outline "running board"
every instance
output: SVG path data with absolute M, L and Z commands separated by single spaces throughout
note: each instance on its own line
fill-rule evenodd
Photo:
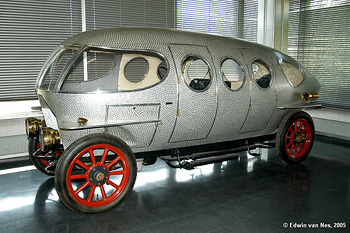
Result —
M 227 154 L 214 156 L 203 158 L 197 158 L 200 156 L 204 156 L 196 154 L 189 159 L 186 159 L 178 160 L 174 158 L 166 158 L 162 156 L 160 158 L 166 162 L 170 167 L 175 168 L 182 168 L 190 170 L 197 166 L 200 166 L 209 164 L 219 162 L 236 159 L 239 157 L 237 153 L 233 153 L 235 154 Z M 193 159 L 195 155 L 197 157 L 194 161 Z
M 199 153 L 188 155 L 180 155 L 179 149 L 175 151 L 174 155 L 170 156 L 160 156 L 159 158 L 165 161 L 170 167 L 175 168 L 179 168 L 192 169 L 197 166 L 207 165 L 208 164 L 230 160 L 238 159 L 239 155 L 238 156 L 237 152 L 246 151 L 250 154 L 254 156 L 261 156 L 257 153 L 251 153 L 250 149 L 251 150 L 258 148 L 270 148 L 274 146 L 274 143 L 266 143 L 262 144 L 258 143 L 251 144 L 249 145 L 247 141 L 246 144 L 247 145 L 231 149 L 216 151 L 212 151 Z
M 187 160 L 182 163 L 181 166 L 186 169 L 192 169 L 197 166 L 200 166 L 215 163 L 217 162 L 221 162 L 229 160 L 238 159 L 239 155 L 235 153 L 236 154 L 230 154 L 218 156 L 205 158 L 200 159 L 196 160 Z

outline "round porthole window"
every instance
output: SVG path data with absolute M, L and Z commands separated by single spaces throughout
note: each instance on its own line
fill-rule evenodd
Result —
M 268 88 L 271 84 L 272 82 L 272 78 L 270 69 L 267 64 L 263 61 L 259 59 L 256 59 L 252 64 L 252 69 L 255 80 L 259 87 L 263 88 L 264 89 Z
M 225 86 L 231 90 L 237 90 L 243 85 L 244 75 L 243 69 L 235 60 L 231 59 L 226 59 L 222 64 L 221 70 L 222 76 Z
M 140 82 L 145 79 L 149 70 L 149 67 L 148 62 L 145 58 L 141 57 L 137 57 L 132 59 L 126 64 L 126 65 L 124 69 L 124 74 L 126 79 L 131 82 L 135 83 Z
M 201 58 L 195 57 L 189 57 L 184 61 L 183 66 L 183 73 L 185 81 L 189 87 L 195 90 L 203 91 L 207 89 L 209 86 L 211 82 L 211 77 L 207 63 L 202 60 Z

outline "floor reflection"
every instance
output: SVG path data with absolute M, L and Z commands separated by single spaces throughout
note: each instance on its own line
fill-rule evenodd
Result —
M 57 194 L 54 183 L 54 178 L 50 178 L 43 182 L 39 188 L 35 197 L 34 204 L 34 209 L 36 214 L 41 215 L 46 214 L 53 211 L 53 209 L 58 209 L 62 205 Z

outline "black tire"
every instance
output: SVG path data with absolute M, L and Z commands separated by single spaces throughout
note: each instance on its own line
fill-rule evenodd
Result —
M 28 145 L 28 147 L 29 159 L 34 166 L 41 172 L 49 176 L 53 176 L 54 175 L 54 171 L 46 171 L 45 168 L 49 165 L 49 161 L 47 160 L 35 158 L 33 155 L 40 147 L 40 143 L 34 138 L 29 138 Z M 40 155 L 42 155 L 41 153 Z
M 137 171 L 136 159 L 133 153 L 126 143 L 117 137 L 106 134 L 92 134 L 83 137 L 72 143 L 63 153 L 56 167 L 55 184 L 57 192 L 63 204 L 72 211 L 80 213 L 93 214 L 104 212 L 116 207 L 126 200 L 131 193 L 136 179 Z
M 298 111 L 289 113 L 282 121 L 278 129 L 276 137 L 276 150 L 279 157 L 281 161 L 287 164 L 297 164 L 301 162 L 306 159 L 310 152 L 314 141 L 314 135 L 315 133 L 313 120 L 308 113 L 302 111 Z

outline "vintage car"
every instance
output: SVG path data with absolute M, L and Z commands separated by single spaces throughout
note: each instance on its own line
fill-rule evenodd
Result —
M 314 139 L 314 127 L 312 119 L 303 109 L 321 107 L 315 103 L 320 86 L 317 80 L 294 59 L 278 51 L 261 45 L 227 37 L 178 30 L 147 28 L 109 28 L 80 33 L 62 42 L 53 52 L 44 65 L 36 83 L 36 89 L 45 121 L 33 118 L 26 119 L 30 159 L 39 170 L 49 175 L 54 175 L 56 189 L 61 201 L 71 210 L 82 213 L 99 213 L 120 205 L 130 194 L 135 183 L 138 164 L 154 164 L 158 156 L 172 167 L 189 169 L 200 165 L 237 158 L 236 152 L 246 150 L 253 155 L 260 155 L 249 151 L 258 147 L 275 146 L 280 159 L 287 164 L 300 163 L 309 155 Z

